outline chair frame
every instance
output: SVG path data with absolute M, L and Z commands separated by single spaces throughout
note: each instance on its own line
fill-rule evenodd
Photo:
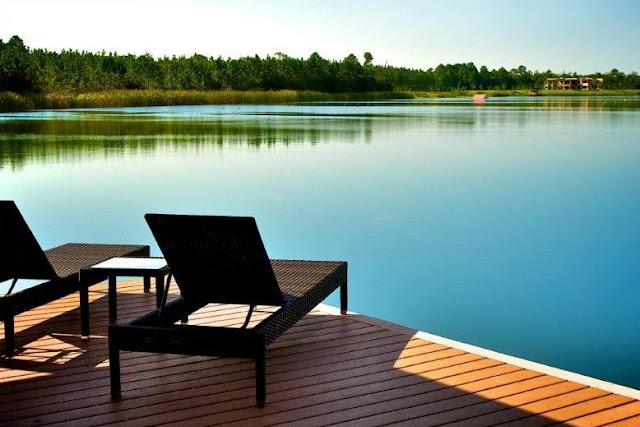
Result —
M 81 335 L 89 336 L 89 310 L 88 287 L 101 282 L 107 278 L 104 274 L 83 275 L 81 280 L 80 270 L 111 258 L 120 256 L 149 257 L 149 245 L 90 244 L 84 243 L 70 243 L 43 251 L 13 201 L 0 201 L 0 222 L 5 221 L 5 226 L 0 228 L 4 238 L 9 244 L 0 248 L 0 255 L 6 260 L 0 264 L 0 281 L 24 279 L 40 279 L 46 281 L 17 292 L 0 297 L 0 321 L 4 322 L 5 336 L 5 356 L 11 358 L 15 351 L 15 316 L 19 314 L 79 291 L 80 295 L 81 321 Z M 29 271 L 30 261 L 34 261 L 34 271 Z M 14 251 L 12 243 L 18 246 Z
M 109 360 L 112 398 L 117 399 L 121 397 L 120 351 L 130 351 L 223 357 L 245 358 L 255 360 L 256 392 L 257 407 L 264 407 L 266 399 L 266 347 L 312 310 L 334 291 L 340 288 L 341 314 L 347 314 L 347 263 L 338 261 L 269 260 L 284 300 L 284 304 L 273 313 L 253 327 L 246 329 L 254 304 L 249 296 L 244 304 L 249 305 L 249 312 L 245 324 L 241 328 L 191 325 L 178 323 L 187 319 L 189 315 L 210 303 L 219 301 L 201 298 L 182 297 L 128 323 L 109 326 Z M 157 241 L 171 269 L 171 257 L 163 248 L 163 242 Z M 183 292 L 186 283 L 180 283 L 180 277 L 175 279 Z M 169 288 L 169 281 L 166 282 L 164 302 Z M 158 235 L 151 227 L 157 240 Z

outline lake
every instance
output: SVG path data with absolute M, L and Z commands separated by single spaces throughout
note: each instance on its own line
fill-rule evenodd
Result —
M 480 106 L 461 99 L 442 100 L 267 106 L 191 106 L 45 111 L 0 115 L 0 199 L 15 200 L 44 249 L 70 241 L 152 243 L 152 252 L 160 255 L 142 215 L 148 212 L 255 216 L 271 258 L 332 259 L 349 261 L 350 310 L 465 342 L 640 389 L 640 162 L 640 98 L 495 98 Z M 336 294 L 327 303 L 338 305 Z

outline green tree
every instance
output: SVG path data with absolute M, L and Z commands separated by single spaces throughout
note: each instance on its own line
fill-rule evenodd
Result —
M 542 72 L 532 72 L 522 65 L 509 71 L 503 67 L 491 71 L 484 65 L 478 70 L 473 63 L 443 64 L 424 70 L 373 64 L 373 54 L 364 52 L 362 65 L 353 53 L 340 61 L 324 59 L 316 51 L 306 59 L 292 57 L 280 52 L 264 58 L 257 56 L 229 59 L 206 57 L 201 55 L 155 58 L 148 54 L 139 56 L 71 51 L 53 52 L 38 49 L 29 50 L 18 36 L 14 36 L 7 42 L 0 41 L 0 90 L 19 92 L 35 91 L 78 90 L 83 91 L 131 88 L 148 89 L 184 89 L 207 90 L 227 88 L 239 90 L 260 89 L 266 90 L 293 89 L 332 92 L 354 92 L 380 90 L 444 91 L 462 89 L 503 89 L 543 87 L 546 78 L 557 76 L 549 70 Z M 606 74 L 594 73 L 591 77 L 603 77 L 607 88 L 640 88 L 640 79 L 636 71 L 627 75 L 614 68 Z
M 0 42 L 0 90 L 5 90 L 17 92 L 24 92 L 33 89 L 33 82 L 31 76 L 29 51 L 25 46 L 21 38 L 14 36 L 6 43 Z
M 364 66 L 368 66 L 372 64 L 373 59 L 373 55 L 369 52 L 365 52 L 364 55 Z

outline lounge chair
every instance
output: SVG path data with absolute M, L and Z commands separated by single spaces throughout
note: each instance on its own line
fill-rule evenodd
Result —
M 80 270 L 114 257 L 131 256 L 149 256 L 149 245 L 121 245 L 69 243 L 49 250 L 43 251 L 13 201 L 0 201 L 0 282 L 11 281 L 8 290 L 4 296 L 0 296 L 0 320 L 4 322 L 5 334 L 5 355 L 12 358 L 15 349 L 14 316 L 80 290 L 82 335 L 89 336 L 88 293 L 88 286 L 98 283 L 106 278 L 98 274 L 84 275 L 81 287 Z M 33 279 L 46 281 L 19 291 L 14 291 L 18 279 Z
M 269 260 L 263 244 L 254 218 L 146 214 L 146 219 L 165 258 L 182 296 L 166 305 L 170 279 L 165 287 L 163 304 L 157 309 L 126 324 L 109 326 L 109 355 L 112 397 L 119 399 L 121 392 L 119 351 L 131 351 L 242 358 L 254 359 L 255 363 L 257 405 L 263 408 L 266 396 L 266 346 L 276 339 L 340 286 L 341 313 L 347 311 L 347 262 Z M 177 323 L 209 303 L 243 304 L 249 307 L 243 326 L 231 327 L 198 326 Z M 248 327 L 251 315 L 256 305 L 278 306 L 274 312 L 254 326 Z

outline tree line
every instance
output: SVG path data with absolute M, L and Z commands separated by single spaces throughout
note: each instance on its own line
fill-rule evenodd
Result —
M 97 91 L 114 89 L 231 90 L 276 90 L 285 89 L 327 92 L 363 92 L 400 90 L 413 91 L 438 91 L 542 88 L 546 78 L 561 76 L 549 70 L 542 72 L 529 70 L 523 66 L 509 70 L 502 68 L 490 70 L 485 66 L 478 68 L 472 63 L 448 64 L 425 70 L 372 64 L 373 56 L 366 51 L 362 63 L 353 53 L 340 61 L 325 59 L 315 52 L 307 58 L 294 58 L 282 53 L 264 57 L 257 56 L 237 58 L 206 57 L 201 55 L 155 58 L 150 55 L 120 55 L 113 53 L 96 53 L 68 50 L 53 52 L 41 49 L 29 49 L 17 35 L 4 42 L 0 39 L 0 91 L 47 93 L 58 91 Z M 590 77 L 604 77 L 606 89 L 640 89 L 640 78 L 636 72 L 626 74 L 614 69 L 606 73 L 593 73 Z M 565 74 L 566 78 L 576 73 Z

